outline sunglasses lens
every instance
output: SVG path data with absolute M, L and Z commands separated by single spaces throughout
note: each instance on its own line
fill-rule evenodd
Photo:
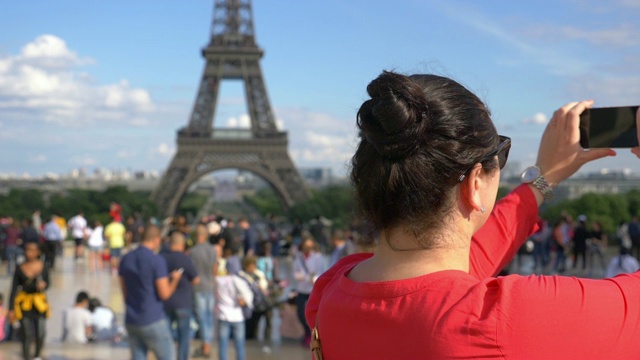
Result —
M 502 169 L 503 169 L 506 164 L 508 157 L 510 148 L 508 147 L 506 148 L 498 154 L 499 168 Z

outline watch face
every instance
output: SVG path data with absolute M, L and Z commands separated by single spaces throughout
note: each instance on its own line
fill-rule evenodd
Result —
M 523 183 L 530 183 L 534 181 L 540 174 L 540 169 L 536 166 L 531 166 L 533 167 L 529 167 L 521 174 L 521 179 Z

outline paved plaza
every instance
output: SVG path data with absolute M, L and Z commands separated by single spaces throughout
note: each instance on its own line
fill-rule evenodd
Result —
M 66 247 L 64 257 L 58 258 L 55 269 L 51 275 L 51 285 L 47 293 L 52 309 L 51 317 L 47 322 L 47 336 L 43 355 L 46 360 L 121 360 L 130 359 L 128 347 L 124 344 L 114 345 L 106 343 L 78 345 L 63 344 L 60 340 L 62 333 L 62 311 L 73 305 L 77 291 L 85 290 L 92 296 L 98 297 L 104 304 L 112 308 L 117 316 L 119 324 L 123 324 L 124 314 L 124 304 L 119 285 L 118 277 L 111 274 L 106 270 L 97 274 L 89 274 L 85 261 L 81 260 L 76 263 L 72 257 L 72 247 Z M 310 359 L 310 352 L 294 339 L 281 337 L 282 322 L 278 311 L 274 311 L 273 320 L 273 341 L 267 343 L 254 340 L 247 341 L 247 359 Z M 0 360 L 22 359 L 19 342 L 0 342 Z M 0 290 L 7 300 L 10 295 L 11 280 L 6 274 L 6 267 L 0 268 Z M 211 359 L 217 359 L 217 348 L 213 347 Z M 233 348 L 230 343 L 230 359 L 235 359 Z M 192 350 L 198 342 L 194 340 Z M 153 360 L 153 355 L 148 357 Z

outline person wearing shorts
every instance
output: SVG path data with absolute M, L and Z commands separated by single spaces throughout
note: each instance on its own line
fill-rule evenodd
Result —
M 86 234 L 87 226 L 87 222 L 82 211 L 79 211 L 77 215 L 73 216 L 67 223 L 67 225 L 70 231 L 75 243 L 75 258 L 76 260 L 84 256 L 84 241 Z
M 114 219 L 112 222 L 107 225 L 104 231 L 104 238 L 108 241 L 110 252 L 110 260 L 111 270 L 113 274 L 117 274 L 119 263 L 119 261 L 122 256 L 122 250 L 125 245 L 125 240 L 126 228 L 121 222 Z
M 104 246 L 104 236 L 103 238 L 104 228 L 100 221 L 96 220 L 93 225 L 93 229 L 90 232 L 87 242 L 88 247 L 89 251 L 89 268 L 92 273 L 96 272 L 102 268 L 102 253 Z

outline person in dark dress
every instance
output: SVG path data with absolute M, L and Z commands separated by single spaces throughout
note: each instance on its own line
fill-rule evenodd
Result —
M 40 249 L 37 243 L 30 242 L 25 244 L 25 262 L 17 267 L 14 275 L 9 305 L 9 318 L 11 322 L 19 321 L 21 335 L 23 358 L 27 360 L 40 358 L 46 334 L 46 320 L 50 314 L 50 309 L 45 292 L 49 285 L 49 278 L 48 269 L 40 259 Z M 31 342 L 35 342 L 35 353 L 31 354 Z

